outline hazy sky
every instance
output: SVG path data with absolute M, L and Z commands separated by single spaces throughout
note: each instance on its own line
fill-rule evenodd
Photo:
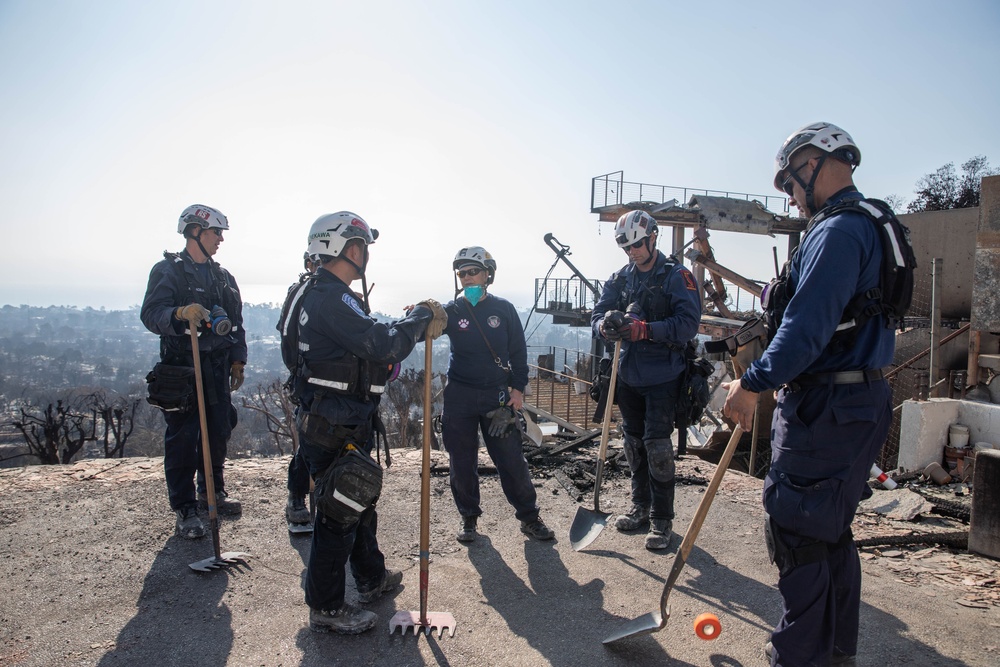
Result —
M 494 291 L 527 308 L 533 301 L 534 279 L 544 276 L 556 257 L 542 240 L 548 231 L 574 250 L 570 260 L 591 277 L 603 280 L 626 260 L 590 209 L 591 178 L 623 169 L 626 181 L 772 194 L 773 154 L 790 132 L 807 123 L 825 119 L 849 130 L 864 154 L 856 180 L 867 195 L 911 198 L 917 179 L 945 164 L 983 155 L 1000 165 L 1000 2 L 935 2 L 550 2 L 542 1 L 304 2 L 145 2 L 0 0 L 0 303 L 124 307 L 140 303 L 150 267 L 165 249 L 181 249 L 176 217 L 190 203 L 206 203 L 226 213 L 232 225 L 217 259 L 235 274 L 249 302 L 276 301 L 297 274 L 309 226 L 319 215 L 348 208 L 380 230 L 369 271 L 375 309 L 391 314 L 422 298 L 448 299 L 452 292 L 451 259 L 462 245 L 484 245 L 500 264 Z M 753 278 L 769 278 L 773 244 L 784 250 L 786 240 L 718 234 L 711 238 L 720 262 Z

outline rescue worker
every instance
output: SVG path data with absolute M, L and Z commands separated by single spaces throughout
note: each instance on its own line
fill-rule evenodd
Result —
M 305 533 L 312 532 L 313 517 L 306 505 L 306 496 L 310 493 L 311 481 L 307 464 L 302 454 L 302 449 L 298 448 L 291 458 L 288 469 L 287 480 L 288 497 L 285 510 L 286 521 L 289 531 L 293 533 Z M 315 273 L 316 265 L 310 258 L 308 249 L 303 256 L 304 273 L 300 275 L 298 283 L 289 286 L 289 295 L 303 282 Z
M 183 210 L 179 218 L 177 230 L 185 238 L 185 248 L 179 253 L 164 252 L 164 259 L 152 267 L 139 316 L 145 327 L 160 337 L 160 366 L 193 368 L 190 328 L 197 328 L 201 368 L 203 376 L 205 407 L 217 509 L 220 514 L 239 515 L 242 505 L 226 491 L 223 469 L 229 437 L 237 422 L 237 414 L 230 395 L 243 384 L 247 350 L 242 319 L 242 301 L 238 286 L 232 275 L 213 260 L 229 228 L 227 219 L 219 210 L 203 205 L 192 205 Z M 205 528 L 197 513 L 198 507 L 207 508 L 199 412 L 194 398 L 193 371 L 189 371 L 188 390 L 192 397 L 186 405 L 165 406 L 164 468 L 169 502 L 176 515 L 176 533 L 185 538 L 198 538 L 205 535 Z
M 439 337 L 447 317 L 437 301 L 421 301 L 406 318 L 391 324 L 380 323 L 370 317 L 366 297 L 362 303 L 349 286 L 360 278 L 366 295 L 365 278 L 370 246 L 378 235 L 363 219 L 348 210 L 318 217 L 309 232 L 308 247 L 311 259 L 318 265 L 314 286 L 304 294 L 298 322 L 298 340 L 304 363 L 294 382 L 294 396 L 299 402 L 298 421 L 300 448 L 316 485 L 317 514 L 305 579 L 305 600 L 310 609 L 310 626 L 313 631 L 355 634 L 370 629 L 376 621 L 376 614 L 345 602 L 345 567 L 349 561 L 361 603 L 369 603 L 401 584 L 402 572 L 387 569 L 377 541 L 377 515 L 374 502 L 381 488 L 381 469 L 370 456 L 378 426 L 378 392 L 385 386 L 388 364 L 400 362 L 411 352 L 420 336 Z M 377 488 L 368 487 L 369 471 L 357 471 L 357 465 L 374 467 L 377 472 Z M 340 488 L 338 473 L 353 474 L 354 486 Z M 364 455 L 360 463 L 352 453 Z M 374 498 L 366 504 L 359 497 Z M 349 471 L 342 463 L 356 466 Z M 337 499 L 347 497 L 346 505 Z
M 609 278 L 593 311 L 591 323 L 594 333 L 609 342 L 622 341 L 616 396 L 623 420 L 624 449 L 631 473 L 631 508 L 614 520 L 618 531 L 634 531 L 650 525 L 643 545 L 650 550 L 665 550 L 670 544 L 674 514 L 675 478 L 674 454 L 671 439 L 675 417 L 675 408 L 686 367 L 685 346 L 697 334 L 701 313 L 701 303 L 698 289 L 692 274 L 681 264 L 657 250 L 658 225 L 647 212 L 635 210 L 622 215 L 616 223 L 614 239 L 628 257 L 629 263 Z
M 555 536 L 540 517 L 537 496 L 522 449 L 521 429 L 518 424 L 528 378 L 527 349 L 523 327 L 514 306 L 507 300 L 488 293 L 487 288 L 494 282 L 497 265 L 491 254 L 478 245 L 459 249 L 453 261 L 457 284 L 461 284 L 461 294 L 444 307 L 449 318 L 445 332 L 449 336 L 450 352 L 442 418 L 442 439 L 450 459 L 450 486 L 462 522 L 456 537 L 459 542 L 475 541 L 478 517 L 482 514 L 478 470 L 479 437 L 481 432 L 488 454 L 495 464 L 504 494 L 515 511 L 522 533 L 539 540 L 550 540 Z
M 728 391 L 723 413 L 749 430 L 758 392 L 780 389 L 772 421 L 771 466 L 764 483 L 763 503 L 768 516 L 765 531 L 771 558 L 779 568 L 778 586 L 784 611 L 766 647 L 772 665 L 854 665 L 857 651 L 861 586 L 860 560 L 849 528 L 861 499 L 872 494 L 866 480 L 886 437 L 891 421 L 891 390 L 880 370 L 894 359 L 894 332 L 880 313 L 856 327 L 854 343 L 846 346 L 836 335 L 846 306 L 858 295 L 879 286 L 882 255 L 878 228 L 858 210 L 829 211 L 836 205 L 863 198 L 853 183 L 853 171 L 860 163 L 862 154 L 850 135 L 838 126 L 820 122 L 799 129 L 785 140 L 776 157 L 774 183 L 809 220 L 805 235 L 790 261 L 786 284 L 772 283 L 766 308 L 779 324 L 763 356 L 749 365 L 739 382 L 723 384 Z

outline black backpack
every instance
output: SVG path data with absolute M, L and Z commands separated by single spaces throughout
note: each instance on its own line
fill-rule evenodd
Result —
M 885 314 L 887 326 L 891 328 L 902 327 L 904 318 L 912 302 L 915 269 L 917 265 L 910 238 L 909 229 L 901 223 L 887 203 L 877 199 L 845 201 L 820 212 L 810 223 L 810 228 L 831 215 L 847 211 L 861 213 L 875 225 L 879 234 L 882 257 L 879 285 L 855 296 L 847 305 L 841 320 L 841 326 L 830 341 L 838 349 L 851 347 L 862 325 L 871 318 L 881 314 Z M 761 299 L 767 322 L 769 342 L 775 334 L 783 318 L 784 311 L 792 295 L 788 283 L 790 259 L 784 266 L 779 277 L 771 282 L 764 290 Z
M 696 341 L 689 341 L 685 351 L 687 363 L 685 374 L 680 389 L 675 407 L 675 427 L 681 428 L 698 423 L 711 398 L 711 392 L 708 380 L 715 370 L 712 362 L 696 354 Z
M 301 352 L 299 348 L 299 338 L 298 323 L 305 294 L 315 285 L 315 278 L 313 274 L 306 273 L 300 276 L 299 282 L 290 286 L 287 293 L 276 328 L 280 335 L 280 346 L 282 359 L 284 364 L 291 374 L 289 380 L 293 381 L 300 371 L 302 364 Z

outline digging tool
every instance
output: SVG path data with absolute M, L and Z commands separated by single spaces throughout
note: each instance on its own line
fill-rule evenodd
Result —
M 189 321 L 188 325 L 190 330 L 197 399 L 200 423 L 204 469 L 210 526 L 213 540 L 214 556 L 189 564 L 192 570 L 206 572 L 236 564 L 246 564 L 245 558 L 248 554 L 240 552 L 231 552 L 221 553 L 220 546 L 219 523 L 208 432 L 197 328 L 194 323 Z
M 579 507 L 570 529 L 570 539 L 573 550 L 578 551 L 590 545 L 600 534 L 607 523 L 610 513 L 601 512 L 599 498 L 609 437 L 611 417 L 613 412 L 614 400 L 621 346 L 621 341 L 617 340 L 615 345 L 611 367 L 611 374 L 602 427 L 602 433 L 597 462 L 594 496 L 594 510 Z
M 687 531 L 685 534 L 662 592 L 658 610 L 642 616 L 625 624 L 615 633 L 603 640 L 603 644 L 609 644 L 629 637 L 656 632 L 664 628 L 671 612 L 667 604 L 668 596 L 686 562 L 712 503 L 715 495 L 743 433 L 742 428 L 736 424 L 731 437 Z
M 454 637 L 456 622 L 452 614 L 448 612 L 427 612 L 429 555 L 430 463 L 431 425 L 432 419 L 431 381 L 432 361 L 432 339 L 425 339 L 425 347 L 423 439 L 422 455 L 419 559 L 420 581 L 419 589 L 420 607 L 419 611 L 397 611 L 390 620 L 389 629 L 390 635 L 399 627 L 403 636 L 411 626 L 415 637 L 421 627 L 428 636 L 436 628 L 440 639 L 446 629 L 450 630 L 450 636 Z

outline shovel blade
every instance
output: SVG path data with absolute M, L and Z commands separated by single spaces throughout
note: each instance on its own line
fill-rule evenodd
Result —
M 603 640 L 603 644 L 610 644 L 626 638 L 648 634 L 658 631 L 664 627 L 669 616 L 669 610 L 666 616 L 662 615 L 658 610 L 644 615 L 627 623 L 622 626 L 614 633 Z
M 415 637 L 421 628 L 428 636 L 436 628 L 438 638 L 442 637 L 445 630 L 449 630 L 450 637 L 454 637 L 456 623 L 452 614 L 447 612 L 426 612 L 426 618 L 421 619 L 421 613 L 417 611 L 398 611 L 391 617 L 389 625 L 389 631 L 392 635 L 396 629 L 401 629 L 401 635 L 405 636 L 408 630 L 412 628 Z
M 570 539 L 572 548 L 576 551 L 586 548 L 598 537 L 606 525 L 610 514 L 589 509 L 583 507 L 579 507 L 570 529 Z
M 189 564 L 190 568 L 195 571 L 205 572 L 209 572 L 216 569 L 220 569 L 234 565 L 247 565 L 246 557 L 248 554 L 241 552 L 225 552 L 220 554 L 220 558 L 212 557 L 208 558 Z

